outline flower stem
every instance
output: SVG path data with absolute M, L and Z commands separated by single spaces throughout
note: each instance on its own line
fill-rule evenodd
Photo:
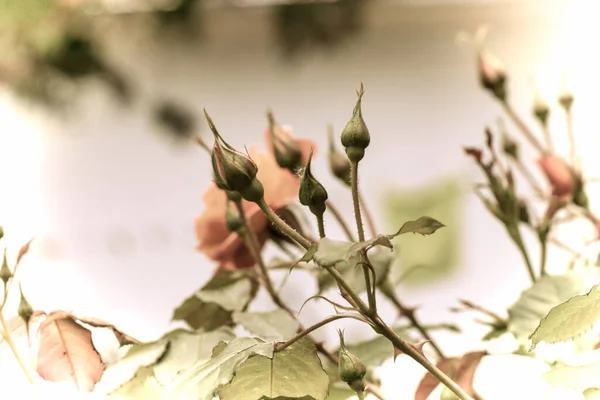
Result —
M 542 276 L 546 275 L 547 255 L 547 241 L 545 238 L 544 240 L 540 240 L 540 254 L 541 252 L 540 259 L 540 266 L 541 276 Z
M 424 339 L 428 341 L 432 346 L 438 357 L 442 359 L 446 357 L 438 345 L 432 338 L 427 330 L 423 326 L 420 322 L 415 315 L 414 310 L 404 305 L 397 296 L 394 292 L 383 291 L 384 294 L 392 303 L 397 308 L 401 315 L 405 316 L 411 323 L 415 329 L 417 329 Z
M 346 318 L 353 318 L 358 320 L 364 322 L 359 315 L 346 314 L 337 314 L 328 317 L 317 323 L 309 327 L 304 329 L 285 342 L 275 344 L 275 351 L 281 351 L 288 347 L 303 337 L 320 328 L 331 322 L 341 319 Z
M 460 400 L 473 400 L 473 398 L 467 393 L 455 382 L 436 366 L 429 361 L 421 352 L 405 341 L 401 338 L 378 317 L 373 321 L 376 325 L 379 332 L 389 340 L 390 340 L 395 347 L 412 358 L 421 365 L 457 396 Z
M 323 238 L 327 235 L 325 234 L 324 221 L 323 214 L 319 214 L 317 215 L 316 215 L 319 233 L 320 238 Z
M 501 103 L 505 112 L 513 122 L 519 129 L 525 138 L 530 142 L 533 147 L 541 153 L 544 153 L 545 151 L 543 147 L 533 133 L 522 120 L 508 102 L 509 101 L 502 101 Z
M 367 225 L 369 228 L 372 237 L 378 236 L 377 235 L 377 228 L 376 230 L 374 219 L 372 214 L 366 204 L 366 202 L 364 199 L 364 195 L 363 197 L 359 190 L 358 194 L 359 200 L 362 207 Z
M 348 225 L 344 219 L 342 215 L 332 202 L 328 200 L 326 203 L 327 208 L 331 213 L 334 217 L 344 232 L 348 240 L 352 242 L 356 241 L 353 234 L 350 229 Z
M 507 225 L 506 228 L 510 236 L 511 237 L 521 253 L 526 265 L 532 283 L 535 283 L 537 279 L 535 274 L 534 269 L 529 256 L 525 245 L 517 226 Z
M 1 333 L 4 338 L 12 351 L 14 356 L 24 373 L 26 377 L 30 384 L 34 384 L 34 380 L 29 369 L 20 354 L 15 343 L 11 333 L 2 313 L 2 307 L 0 307 L 0 325 L 2 329 Z
M 354 212 L 358 234 L 358 240 L 361 242 L 365 241 L 364 231 L 363 227 L 359 197 L 358 188 L 358 162 L 354 161 L 351 164 L 351 189 L 353 201 Z
M 311 242 L 305 238 L 286 223 L 270 208 L 263 198 L 256 203 L 265 214 L 282 232 L 300 245 L 306 249 L 310 248 Z

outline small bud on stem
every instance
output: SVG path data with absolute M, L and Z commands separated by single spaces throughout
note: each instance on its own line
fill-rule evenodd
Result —
M 328 158 L 330 169 L 333 175 L 343 182 L 346 185 L 350 186 L 351 182 L 351 167 L 349 159 L 337 150 L 335 143 L 335 137 L 333 127 L 329 126 L 328 132 L 329 144 L 329 149 Z
M 362 116 L 361 102 L 364 92 L 363 83 L 357 93 L 358 99 L 354 108 L 352 116 L 342 132 L 341 137 L 341 141 L 345 149 L 349 159 L 353 162 L 359 162 L 364 156 L 364 152 L 370 143 L 370 134 Z
M 338 330 L 340 341 L 340 343 L 338 370 L 341 380 L 345 382 L 357 393 L 362 393 L 365 389 L 365 384 L 364 377 L 367 371 L 366 367 L 362 361 L 356 356 L 347 350 L 345 345 L 342 331 Z
M 270 110 L 267 112 L 267 116 L 269 123 L 269 133 L 271 140 L 273 154 L 274 154 L 276 161 L 280 167 L 295 173 L 301 165 L 302 159 L 302 152 L 296 141 L 292 137 L 290 132 L 283 127 L 278 125 L 275 120 L 272 112 Z
M 322 217 L 326 209 L 326 202 L 328 198 L 327 192 L 323 185 L 314 177 L 311 171 L 311 165 L 313 153 L 312 148 L 306 166 L 303 171 L 300 182 L 299 199 L 301 204 L 308 207 L 313 214 L 318 217 Z
M 6 250 L 5 248 L 3 258 L 2 265 L 0 268 L 0 278 L 3 282 L 5 286 L 8 282 L 13 276 L 13 274 L 8 265 L 7 258 Z

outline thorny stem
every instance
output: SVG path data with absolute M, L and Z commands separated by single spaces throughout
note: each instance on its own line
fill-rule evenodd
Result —
M 461 304 L 467 309 L 468 309 L 479 312 L 491 318 L 497 322 L 500 323 L 505 323 L 506 321 L 497 314 L 481 306 L 466 300 L 460 300 Z
M 358 188 L 358 161 L 351 161 L 351 188 L 354 211 L 359 241 L 361 242 L 365 241 L 364 231 L 361 213 L 360 196 Z M 369 312 L 376 315 L 376 303 L 374 291 L 372 289 L 371 278 L 371 274 L 368 266 L 364 264 L 362 266 L 364 275 L 365 283 L 367 290 L 369 308 Z M 365 252 L 364 258 L 368 260 Z
M 438 357 L 442 359 L 446 358 L 441 349 L 438 345 L 432 338 L 429 333 L 418 320 L 413 310 L 403 304 L 394 292 L 384 291 L 384 295 L 391 301 L 398 310 L 402 316 L 405 316 L 423 337 L 426 340 L 431 344 Z
M 328 200 L 326 203 L 327 210 L 329 210 L 340 226 L 344 232 L 344 233 L 349 241 L 354 242 L 356 241 L 353 234 L 345 220 L 342 215 L 332 202 Z
M 473 398 L 467 393 L 455 382 L 436 366 L 429 361 L 421 352 L 401 338 L 378 317 L 373 320 L 376 325 L 377 331 L 390 340 L 395 347 L 412 358 L 420 364 L 450 390 L 461 400 L 473 400 Z
M 506 101 L 502 101 L 501 103 L 505 111 L 515 125 L 519 128 L 521 132 L 525 137 L 540 153 L 544 153 L 545 151 L 543 147 L 533 133 L 516 113 L 510 104 Z
M 263 283 L 273 302 L 299 323 L 299 327 L 300 333 L 306 332 L 303 336 L 318 328 L 318 326 L 307 332 L 299 321 L 297 316 L 283 301 L 274 289 L 262 257 L 260 253 L 258 243 L 255 234 L 249 228 L 247 220 L 240 202 L 236 203 L 245 232 L 244 236 L 248 238 L 248 246 L 256 262 L 260 269 Z M 323 344 L 313 339 L 318 352 L 322 354 L 334 364 L 338 364 L 338 359 L 325 348 Z M 384 396 L 380 393 L 375 385 L 368 383 L 367 390 L 380 400 L 386 400 Z M 343 316 L 335 316 L 337 320 Z
M 285 342 L 275 344 L 275 351 L 281 351 L 288 347 L 303 337 L 320 328 L 329 323 L 340 319 L 347 318 L 353 318 L 358 320 L 364 322 L 358 315 L 346 314 L 337 314 L 328 317 L 309 327 L 304 329 Z
M 257 204 L 260 208 L 271 221 L 273 223 L 286 235 L 306 249 L 310 248 L 311 242 L 300 234 L 279 217 L 269 206 L 263 198 Z
M 364 303 L 358 294 L 354 291 L 335 267 L 322 265 L 327 271 L 337 282 L 343 295 L 345 294 L 350 301 L 358 310 L 362 314 L 377 333 L 381 334 L 391 341 L 394 346 L 412 358 L 420 364 L 462 400 L 474 400 L 465 391 L 442 371 L 434 365 L 422 354 L 418 350 L 398 336 L 395 332 L 384 323 L 376 312 Z M 310 243 L 296 232 L 277 216 L 266 204 L 264 200 L 258 203 L 269 219 L 295 240 L 300 239 L 299 243 L 305 245 L 305 249 L 309 247 Z
M 326 236 L 325 233 L 324 223 L 323 214 L 320 214 L 316 215 L 318 227 L 319 235 L 320 238 L 324 238 Z
M 377 235 L 377 228 L 376 230 L 374 219 L 372 214 L 367 206 L 363 196 L 362 195 L 359 190 L 358 194 L 359 200 L 362 207 L 367 225 L 369 228 L 372 237 L 378 236 Z
M 360 199 L 358 189 L 358 162 L 353 161 L 351 164 L 351 189 L 353 202 L 354 212 L 358 234 L 358 240 L 361 242 L 365 241 L 364 231 L 362 219 L 361 214 Z

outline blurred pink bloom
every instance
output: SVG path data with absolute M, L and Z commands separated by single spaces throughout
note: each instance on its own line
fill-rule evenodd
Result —
M 575 188 L 574 176 L 570 168 L 562 158 L 550 155 L 544 155 L 538 160 L 538 164 L 546 176 L 549 182 L 552 187 L 554 196 L 572 196 Z

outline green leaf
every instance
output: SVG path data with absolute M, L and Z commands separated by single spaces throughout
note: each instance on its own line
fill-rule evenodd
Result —
M 553 308 L 566 301 L 572 297 L 589 291 L 591 286 L 597 284 L 600 279 L 600 269 L 596 267 L 592 267 L 579 271 L 571 271 L 563 275 L 547 275 L 538 280 L 533 286 L 523 292 L 516 303 L 508 309 L 509 318 L 508 327 L 509 332 L 513 333 L 518 340 L 523 341 L 528 339 L 540 324 L 540 320 L 548 314 Z
M 446 226 L 432 217 L 423 216 L 415 221 L 409 221 L 404 223 L 400 229 L 396 234 L 392 235 L 393 237 L 408 233 L 418 233 L 422 235 L 430 235 L 439 229 Z
M 293 318 L 286 312 L 280 309 L 275 310 L 267 312 L 237 312 L 233 314 L 233 319 L 235 323 L 241 325 L 249 331 L 266 340 L 286 340 L 295 335 L 300 325 L 297 320 Z
M 339 262 L 350 261 L 356 256 L 360 254 L 363 250 L 367 251 L 376 246 L 383 246 L 393 250 L 393 247 L 388 236 L 386 235 L 379 235 L 374 238 L 363 242 L 353 243 L 349 242 L 332 240 L 327 238 L 321 238 L 317 244 L 317 249 L 313 255 L 313 259 L 318 265 L 325 266 L 332 266 Z
M 600 400 L 600 389 L 594 388 L 588 388 L 583 392 L 583 396 L 584 394 L 586 400 Z
M 183 302 L 180 306 L 175 309 L 172 320 L 177 321 L 184 321 L 194 329 L 213 330 L 222 326 L 232 324 L 231 312 L 243 310 L 256 295 L 258 286 L 245 272 L 220 269 L 207 284 Z
M 225 386 L 219 390 L 219 396 L 221 400 L 255 400 L 263 397 L 270 398 L 288 398 L 292 399 L 307 398 L 318 400 L 324 400 L 327 395 L 329 384 L 329 378 L 323 369 L 314 344 L 309 338 L 302 338 L 284 350 L 274 353 L 272 358 L 264 356 L 254 356 L 247 359 L 235 372 L 235 376 L 229 385 Z
M 205 361 L 211 358 L 213 348 L 220 340 L 230 340 L 234 338 L 234 333 L 229 329 L 224 328 L 209 332 L 192 332 L 182 329 L 177 329 L 166 334 L 161 338 L 154 342 L 133 345 L 120 361 L 107 367 L 100 382 L 96 386 L 96 391 L 101 391 L 107 393 L 116 393 L 115 388 L 124 388 L 117 390 L 135 391 L 137 386 L 149 386 L 154 387 L 153 381 L 160 385 L 165 385 L 174 379 L 181 370 L 188 368 L 200 361 Z
M 461 235 L 461 227 L 465 225 L 461 220 L 461 209 L 464 197 L 464 192 L 462 182 L 454 178 L 449 178 L 412 189 L 407 188 L 395 189 L 387 192 L 384 198 L 384 214 L 387 218 L 388 228 L 396 230 L 407 221 L 426 215 L 433 216 L 448 226 L 441 233 L 424 238 L 419 235 L 404 235 L 400 238 L 396 238 L 394 242 L 396 250 L 395 254 L 396 262 L 391 271 L 391 277 L 394 285 L 401 283 L 406 286 L 431 285 L 452 275 L 460 265 Z
M 366 288 L 364 278 L 364 273 L 362 267 L 356 265 L 356 262 L 344 261 L 336 264 L 335 268 L 339 271 L 352 288 L 359 293 L 364 292 Z M 376 284 L 383 282 L 387 277 L 394 259 L 391 251 L 384 249 L 380 249 L 367 255 L 376 273 Z M 336 281 L 328 272 L 322 269 L 314 269 L 317 278 L 319 287 L 319 294 L 333 287 L 336 287 Z
M 600 388 L 600 362 L 581 366 L 571 366 L 561 363 L 555 366 L 543 375 L 544 379 L 553 386 L 558 387 L 565 387 L 579 389 L 583 390 L 589 388 Z
M 532 349 L 540 342 L 555 343 L 576 338 L 590 329 L 596 323 L 600 320 L 600 286 L 596 285 L 585 295 L 576 296 L 561 304 L 553 308 L 540 322 L 539 326 L 531 336 L 532 342 Z
M 239 366 L 252 355 L 262 355 L 270 358 L 273 357 L 273 344 L 269 343 L 265 343 L 258 339 L 250 338 L 235 338 L 226 345 L 221 351 L 208 361 L 198 363 L 192 367 L 180 373 L 166 388 L 162 398 L 171 400 L 172 396 L 186 398 L 193 398 L 196 400 L 212 400 L 216 391 L 219 386 L 229 384 Z
M 109 398 L 113 396 L 120 398 L 152 400 L 158 400 L 164 388 L 157 380 L 154 374 L 152 366 L 143 367 L 137 372 L 133 378 L 122 385 L 115 390 L 111 392 Z
M 381 366 L 386 361 L 394 357 L 394 348 L 391 342 L 386 338 L 382 336 L 376 336 L 375 338 L 368 340 L 346 345 L 347 350 L 357 357 L 366 365 L 368 369 Z M 407 333 L 408 327 L 395 327 L 394 330 L 401 338 L 410 343 L 415 343 L 418 341 Z M 336 349 L 334 354 L 338 353 L 340 349 Z

